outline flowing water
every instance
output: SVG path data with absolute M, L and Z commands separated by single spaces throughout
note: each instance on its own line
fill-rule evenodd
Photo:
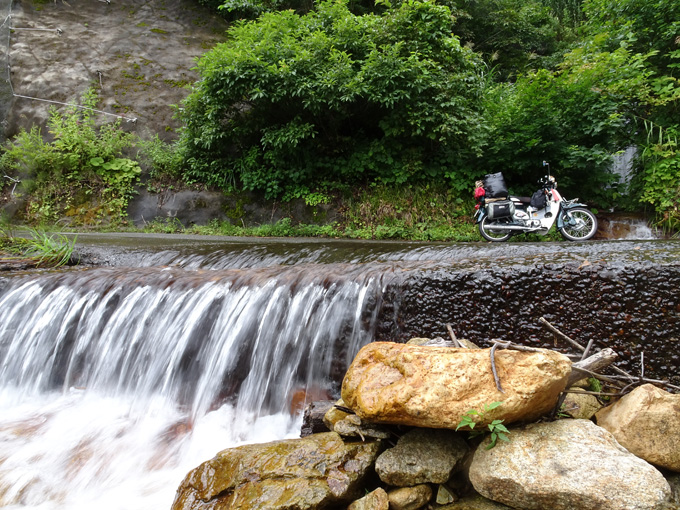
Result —
M 507 267 L 610 258 L 624 264 L 677 264 L 680 243 L 576 243 L 431 245 L 399 243 L 296 241 L 250 241 L 184 237 L 81 236 L 78 247 L 84 262 L 101 266 L 0 276 L 0 507 L 14 509 L 170 509 L 178 483 L 189 470 L 227 446 L 299 436 L 300 410 L 306 401 L 337 397 L 342 376 L 359 347 L 375 339 L 381 322 L 396 322 L 401 284 L 416 274 L 436 274 L 440 269 L 477 272 L 503 264 Z

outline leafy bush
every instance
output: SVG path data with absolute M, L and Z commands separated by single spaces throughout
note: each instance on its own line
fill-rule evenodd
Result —
M 177 144 L 164 142 L 157 134 L 149 140 L 140 140 L 136 143 L 140 150 L 140 155 L 146 162 L 149 166 L 149 174 L 152 179 L 165 180 L 165 179 L 176 180 L 180 178 L 183 164 L 183 157 Z
M 49 131 L 53 139 L 51 143 L 44 141 L 40 129 L 34 127 L 29 131 L 22 130 L 6 147 L 0 161 L 0 167 L 32 184 L 30 188 L 23 190 L 32 194 L 27 213 L 28 219 L 37 222 L 53 222 L 66 215 L 82 223 L 93 223 L 105 219 L 119 221 L 125 216 L 127 203 L 140 172 L 140 167 L 136 162 L 122 155 L 125 150 L 132 147 L 137 137 L 122 130 L 119 121 L 101 126 L 96 125 L 93 112 L 86 108 L 93 108 L 97 101 L 96 93 L 90 89 L 81 100 L 86 109 L 68 106 L 62 111 L 51 109 L 48 124 Z
M 557 50 L 563 36 L 558 20 L 551 12 L 550 8 L 535 0 L 489 0 L 473 2 L 465 0 L 449 0 L 456 8 L 456 22 L 454 31 L 464 43 L 471 45 L 475 52 L 479 53 L 489 65 L 494 66 L 494 72 L 502 81 L 526 71 L 527 66 L 535 67 L 542 57 L 550 55 Z
M 585 196 L 603 205 L 608 205 L 613 192 L 606 187 L 614 178 L 610 171 L 613 154 L 631 144 L 636 129 L 634 120 L 649 99 L 649 73 L 645 68 L 646 56 L 631 53 L 622 47 L 613 52 L 602 51 L 596 40 L 574 48 L 565 58 L 559 69 L 554 72 L 545 69 L 523 75 L 515 84 L 501 84 L 490 90 L 487 99 L 488 124 L 492 127 L 484 162 L 488 171 L 503 171 L 510 183 L 524 183 L 531 186 L 521 191 L 529 192 L 543 171 L 540 165 L 541 161 L 548 160 L 567 196 Z
M 665 130 L 650 126 L 648 141 L 644 147 L 641 156 L 643 167 L 641 174 L 642 188 L 641 201 L 651 204 L 655 209 L 657 216 L 657 225 L 668 231 L 680 231 L 680 149 L 678 145 L 678 138 L 680 131 L 675 129 Z
M 482 137 L 479 109 L 483 85 L 481 63 L 451 35 L 452 19 L 448 8 L 414 0 L 382 15 L 353 16 L 343 3 L 321 2 L 315 11 L 301 17 L 290 11 L 263 15 L 258 21 L 237 23 L 230 33 L 230 41 L 213 49 L 201 58 L 198 68 L 202 78 L 185 102 L 182 118 L 186 126 L 181 140 L 188 164 L 187 178 L 225 189 L 261 190 L 268 197 L 292 198 L 337 185 L 375 181 L 401 184 L 443 179 L 448 169 L 464 167 L 469 156 L 478 150 Z

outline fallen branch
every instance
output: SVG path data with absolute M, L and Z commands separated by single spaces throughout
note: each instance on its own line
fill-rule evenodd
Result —
M 455 346 L 460 348 L 464 348 L 467 346 L 465 346 L 460 342 L 458 340 L 450 324 L 446 324 L 446 327 L 450 337 Z
M 508 341 L 504 341 L 496 339 L 493 339 L 489 341 L 495 345 L 499 345 L 504 348 L 521 351 L 536 352 L 543 352 L 545 349 L 536 348 L 525 346 Z
M 587 353 L 593 343 L 593 338 L 589 343 L 587 348 L 583 346 L 560 331 L 546 320 L 544 317 L 539 318 L 539 322 L 552 332 L 579 350 L 583 353 Z M 618 373 L 627 377 L 632 381 L 638 379 L 622 369 L 614 365 L 610 367 Z
M 491 365 L 493 375 L 496 386 L 499 392 L 504 393 L 503 388 L 502 390 L 500 379 L 497 373 L 495 362 L 495 350 L 500 346 L 506 349 L 511 342 L 508 341 L 505 345 L 500 342 L 495 342 L 490 351 L 490 355 Z
M 575 393 L 589 395 L 602 396 L 613 397 L 617 397 L 624 396 L 626 393 L 623 392 L 615 393 L 600 392 L 584 390 L 575 390 L 577 389 L 571 390 L 567 389 L 561 393 Z
M 614 350 L 610 348 L 605 348 L 597 353 L 572 365 L 572 372 L 568 379 L 567 386 L 571 386 L 578 381 L 589 377 L 588 373 L 595 372 L 607 367 L 614 363 L 618 357 L 618 356 Z
M 545 318 L 541 317 L 539 320 L 544 326 L 556 335 L 566 341 L 574 347 L 578 349 L 582 352 L 586 352 L 586 348 L 560 331 L 547 321 Z

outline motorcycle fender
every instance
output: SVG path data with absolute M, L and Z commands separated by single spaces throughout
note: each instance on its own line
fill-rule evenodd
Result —
M 476 210 L 473 216 L 475 219 L 475 223 L 480 223 L 487 216 L 486 212 L 484 208 L 480 207 L 480 208 Z
M 570 209 L 578 207 L 588 207 L 584 204 L 576 203 L 566 205 L 560 204 L 560 211 L 557 218 L 557 228 L 560 229 L 564 226 L 563 216 L 562 212 L 566 212 Z

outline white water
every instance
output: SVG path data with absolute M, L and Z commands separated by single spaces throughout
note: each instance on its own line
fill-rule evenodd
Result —
M 11 279 L 0 292 L 0 507 L 14 509 L 76 510 L 96 508 L 100 510 L 170 509 L 178 485 L 189 470 L 228 446 L 299 436 L 300 418 L 291 408 L 291 400 L 302 394 L 303 400 L 318 399 L 318 392 L 338 393 L 333 381 L 336 372 L 345 370 L 357 350 L 371 339 L 382 288 L 382 277 L 347 266 L 321 268 L 218 271 L 195 271 L 149 268 L 91 269 Z
M 249 429 L 234 438 L 234 430 L 239 428 L 233 406 L 226 405 L 201 417 L 189 428 L 186 414 L 172 402 L 158 395 L 142 400 L 133 396 L 111 397 L 88 391 L 72 390 L 64 394 L 47 394 L 30 398 L 5 390 L 0 398 L 0 506 L 10 509 L 129 510 L 170 509 L 174 496 L 174 491 L 188 471 L 222 449 L 244 443 L 265 441 L 298 436 L 300 423 L 286 414 L 270 415 L 253 420 Z

